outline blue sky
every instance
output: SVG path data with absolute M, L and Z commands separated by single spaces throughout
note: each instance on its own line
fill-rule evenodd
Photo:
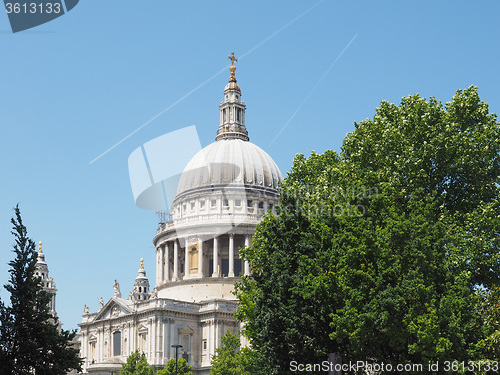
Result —
M 13 238 L 10 233 L 13 208 L 18 201 L 31 238 L 43 242 L 48 265 L 58 287 L 57 310 L 66 330 L 76 328 L 86 303 L 95 312 L 101 295 L 106 301 L 113 296 L 113 279 L 119 279 L 123 295 L 129 295 L 142 257 L 152 286 L 155 281 L 155 250 L 152 243 L 158 220 L 156 214 L 135 207 L 129 180 L 127 160 L 131 152 L 149 140 L 186 126 L 196 125 L 202 147 L 214 141 L 219 119 L 218 108 L 230 71 L 218 75 L 92 164 L 95 158 L 228 65 L 227 55 L 234 51 L 239 60 L 236 75 L 247 106 L 246 121 L 251 141 L 270 153 L 285 176 L 290 168 L 295 154 L 339 150 L 344 136 L 354 129 L 354 122 L 371 117 L 382 99 L 398 103 L 404 96 L 416 94 L 449 102 L 455 91 L 475 84 L 493 112 L 500 112 L 499 68 L 500 42 L 500 2 L 360 1 L 180 1 L 82 0 L 71 12 L 47 24 L 12 35 L 6 14 L 0 15 L 1 70 L 0 137 L 1 198 L 0 203 L 0 285 L 7 283 Z M 9 298 L 2 286 L 0 298 Z

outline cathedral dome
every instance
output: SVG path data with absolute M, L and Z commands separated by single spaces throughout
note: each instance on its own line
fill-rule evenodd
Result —
M 216 141 L 197 153 L 187 165 L 179 180 L 177 192 L 177 197 L 189 192 L 205 187 L 225 186 L 236 187 L 258 187 L 277 191 L 278 183 L 283 180 L 282 175 L 274 161 L 267 153 L 257 146 L 245 140 L 235 138 Z
M 246 106 L 241 96 L 241 89 L 236 80 L 234 62 L 237 61 L 233 54 L 229 58 L 232 63 L 230 67 L 230 79 L 224 90 L 224 99 L 219 106 L 220 112 L 220 123 L 215 142 L 209 145 L 195 155 L 185 168 L 180 178 L 177 189 L 176 201 L 178 202 L 191 193 L 209 189 L 218 190 L 250 188 L 277 196 L 278 183 L 282 181 L 283 177 L 276 164 L 268 154 L 257 146 L 249 142 L 248 132 L 245 125 L 245 112 Z

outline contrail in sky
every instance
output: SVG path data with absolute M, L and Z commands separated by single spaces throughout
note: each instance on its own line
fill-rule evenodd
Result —
M 314 87 L 312 89 L 305 98 L 281 129 L 271 142 L 269 145 L 269 148 L 273 144 L 282 133 L 291 121 L 300 110 L 305 103 L 310 97 L 321 83 L 329 72 L 337 62 L 342 56 L 356 38 L 358 34 L 356 34 L 344 48 L 329 67 L 321 77 Z
M 188 97 L 192 94 L 228 69 L 229 64 L 212 76 L 167 107 L 137 128 L 91 161 L 88 164 L 92 164 L 121 144 L 139 131 Z M 326 0 L 320 0 L 315 4 L 280 28 L 248 51 L 241 55 L 240 59 L 246 57 L 265 43 L 284 30 L 315 8 Z

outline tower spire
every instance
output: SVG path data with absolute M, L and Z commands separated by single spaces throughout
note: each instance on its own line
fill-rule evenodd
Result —
M 56 285 L 52 277 L 49 277 L 49 271 L 48 266 L 45 260 L 45 255 L 42 248 L 42 243 L 40 240 L 37 257 L 36 270 L 35 275 L 40 278 L 40 282 L 43 289 L 51 295 L 51 299 L 49 303 L 50 312 L 53 316 L 57 316 L 56 311 L 56 296 L 57 290 Z
M 234 56 L 234 52 L 227 56 L 231 61 L 229 82 L 226 86 L 224 92 L 224 99 L 219 106 L 220 110 L 220 124 L 217 132 L 216 141 L 228 139 L 240 139 L 244 141 L 249 141 L 248 132 L 245 125 L 245 113 L 246 107 L 241 97 L 241 88 L 237 82 L 235 74 L 236 66 L 233 64 L 239 60 Z
M 150 295 L 149 287 L 150 289 L 149 281 L 146 275 L 146 272 L 144 266 L 144 260 L 142 257 L 140 260 L 141 262 L 137 277 L 136 278 L 134 284 L 134 288 L 131 294 L 132 296 L 132 300 L 137 301 L 145 301 L 150 299 Z

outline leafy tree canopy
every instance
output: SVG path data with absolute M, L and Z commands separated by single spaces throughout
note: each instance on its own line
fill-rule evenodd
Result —
M 245 277 L 237 286 L 237 295 L 240 301 L 237 317 L 245 322 L 245 332 L 268 374 L 288 373 L 290 362 L 319 363 L 326 359 L 328 353 L 341 352 L 344 361 L 380 361 L 397 363 L 479 359 L 497 354 L 485 351 L 498 329 L 498 322 L 491 319 L 491 303 L 487 315 L 481 302 L 480 291 L 490 292 L 500 280 L 499 225 L 500 127 L 486 102 L 480 100 L 476 86 L 456 92 L 451 102 L 444 104 L 433 98 L 427 100 L 416 95 L 403 98 L 399 105 L 382 102 L 374 117 L 355 124 L 355 130 L 345 138 L 340 155 L 329 150 L 322 155 L 313 153 L 309 158 L 298 155 L 280 191 L 280 204 L 275 215 L 268 214 L 259 226 L 251 247 L 242 251 L 243 257 L 252 264 L 252 277 Z
M 252 350 L 248 348 L 241 348 L 239 333 L 232 334 L 228 330 L 222 340 L 222 346 L 216 349 L 216 352 L 211 362 L 211 375 L 253 375 L 259 373 L 254 366 L 254 356 L 257 354 Z
M 154 375 L 155 373 L 154 369 L 148 365 L 147 359 L 144 353 L 139 352 L 139 350 L 135 350 L 127 359 L 127 363 L 123 364 L 123 368 L 120 372 L 120 375 Z
M 191 367 L 184 358 L 178 358 L 177 362 L 177 374 L 180 375 L 192 375 Z M 156 375 L 174 375 L 176 372 L 175 373 L 176 364 L 176 360 L 173 358 L 168 361 L 164 368 L 158 371 Z

